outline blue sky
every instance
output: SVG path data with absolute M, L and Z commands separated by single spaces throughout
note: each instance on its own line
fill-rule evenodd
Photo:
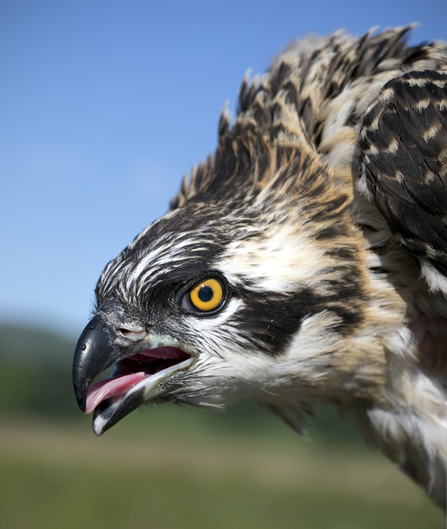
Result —
M 95 282 L 107 261 L 117 255 L 140 230 L 166 211 L 170 199 L 176 192 L 182 176 L 216 148 L 218 116 L 225 100 L 234 111 L 240 82 L 248 68 L 254 73 L 264 72 L 273 56 L 292 39 L 311 33 L 326 34 L 343 27 L 356 36 L 375 26 L 386 27 L 421 22 L 411 41 L 447 39 L 447 0 L 423 1 L 270 1 L 185 2 L 175 1 L 38 1 L 4 0 L 0 1 L 0 156 L 1 200 L 0 321 L 31 323 L 76 336 L 88 320 Z

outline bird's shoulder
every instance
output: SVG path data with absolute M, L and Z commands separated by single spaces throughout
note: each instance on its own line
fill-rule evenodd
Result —
M 370 106 L 365 115 L 359 141 L 361 150 L 361 165 L 366 186 L 377 207 L 404 248 L 416 258 L 431 289 L 447 292 L 447 64 L 445 69 L 435 70 L 410 71 L 386 83 L 376 101 Z

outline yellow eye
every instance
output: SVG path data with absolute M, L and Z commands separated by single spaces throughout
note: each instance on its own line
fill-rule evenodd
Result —
M 198 282 L 190 292 L 190 301 L 194 307 L 201 311 L 209 311 L 215 309 L 222 301 L 224 297 L 223 285 L 219 280 L 212 278 Z

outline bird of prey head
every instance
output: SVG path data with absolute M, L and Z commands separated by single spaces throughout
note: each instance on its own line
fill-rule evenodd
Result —
M 107 264 L 96 286 L 96 313 L 81 335 L 75 353 L 73 371 L 75 391 L 81 411 L 94 412 L 93 427 L 98 436 L 143 403 L 168 402 L 219 408 L 246 397 L 270 409 L 300 432 L 306 415 L 317 402 L 330 402 L 355 420 L 363 434 L 394 460 L 441 505 L 445 499 L 446 357 L 445 345 L 447 236 L 442 207 L 447 203 L 447 191 L 439 197 L 439 180 L 447 184 L 447 45 L 440 43 L 407 47 L 405 27 L 355 40 L 341 33 L 290 45 L 259 81 L 242 83 L 238 114 L 232 126 L 225 111 L 221 116 L 218 147 L 214 155 L 195 169 L 174 200 L 168 213 L 141 232 L 116 259 Z M 92 383 L 107 368 L 114 368 L 110 378 Z

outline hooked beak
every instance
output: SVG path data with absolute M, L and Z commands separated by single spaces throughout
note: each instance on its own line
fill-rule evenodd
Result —
M 86 402 L 88 389 L 95 378 L 106 369 L 112 366 L 129 354 L 122 347 L 118 346 L 114 343 L 117 337 L 116 331 L 98 314 L 89 322 L 81 334 L 76 346 L 73 361 L 73 381 L 76 399 L 79 407 L 84 414 L 86 411 Z
M 124 339 L 102 313 L 98 313 L 87 325 L 83 331 L 76 346 L 73 362 L 73 381 L 75 394 L 79 407 L 84 414 L 94 411 L 93 430 L 99 436 L 140 405 L 166 393 L 166 389 L 160 388 L 160 383 L 176 372 L 188 368 L 196 359 L 195 355 L 183 351 L 178 345 L 177 341 L 171 338 L 143 333 L 137 341 Z M 93 384 L 94 379 L 104 371 L 112 366 L 116 366 L 110 378 Z

